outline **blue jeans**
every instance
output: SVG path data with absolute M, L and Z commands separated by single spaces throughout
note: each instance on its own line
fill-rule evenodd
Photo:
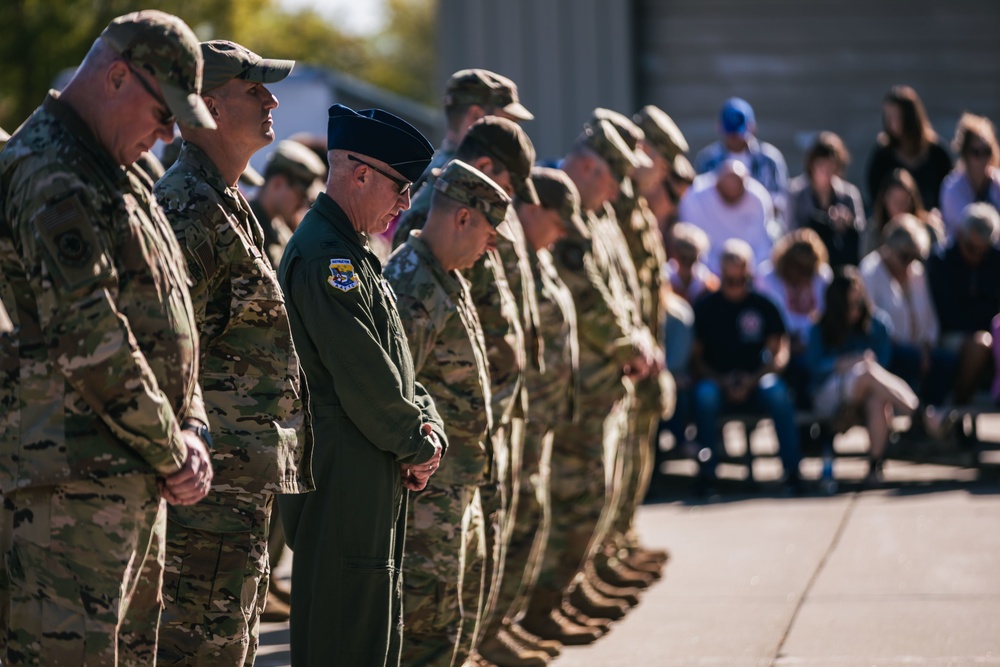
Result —
M 795 423 L 795 408 L 786 385 L 776 374 L 767 374 L 760 379 L 756 388 L 745 402 L 738 404 L 728 403 L 724 398 L 722 390 L 717 383 L 711 380 L 701 380 L 694 388 L 694 413 L 698 434 L 698 441 L 703 448 L 707 448 L 712 454 L 707 461 L 699 461 L 702 476 L 709 479 L 715 479 L 719 445 L 720 421 L 724 408 L 730 411 L 743 411 L 763 414 L 771 418 L 774 424 L 779 446 L 779 450 L 786 478 L 797 477 L 801 458 L 799 438 Z

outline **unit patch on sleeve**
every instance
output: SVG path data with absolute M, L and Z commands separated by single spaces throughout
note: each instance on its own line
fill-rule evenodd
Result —
M 350 260 L 334 258 L 330 260 L 329 268 L 331 275 L 327 280 L 330 285 L 342 291 L 346 292 L 358 287 L 360 283 L 355 273 L 354 268 Z

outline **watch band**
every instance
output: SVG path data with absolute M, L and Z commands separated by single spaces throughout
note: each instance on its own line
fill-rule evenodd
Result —
M 182 424 L 182 430 L 186 430 L 194 432 L 205 444 L 208 449 L 213 449 L 214 445 L 213 440 L 208 427 L 202 424 L 189 423 Z

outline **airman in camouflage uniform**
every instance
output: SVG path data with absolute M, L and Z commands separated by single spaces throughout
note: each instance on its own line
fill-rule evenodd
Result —
M 630 412 L 621 468 L 620 492 L 616 494 L 617 502 L 610 517 L 612 522 L 606 543 L 595 556 L 596 571 L 614 584 L 649 584 L 648 575 L 658 575 L 664 554 L 640 551 L 637 537 L 632 529 L 634 515 L 646 492 L 652 474 L 654 438 L 661 418 L 673 411 L 673 380 L 662 367 L 663 355 L 653 332 L 662 331 L 661 310 L 661 268 L 666 260 L 664 248 L 655 218 L 631 180 L 612 205 L 620 234 L 606 237 L 615 251 L 620 254 L 619 267 L 628 282 L 630 294 L 634 297 L 638 328 L 648 330 L 654 346 L 654 363 L 649 374 L 635 382 L 636 399 Z M 628 173 L 633 175 L 641 170 L 644 177 L 656 177 L 653 171 L 654 163 L 644 149 L 644 132 L 630 119 L 614 111 L 599 108 L 594 111 L 591 123 L 603 119 L 612 124 L 624 142 L 634 152 L 638 165 Z
M 471 652 L 476 625 L 482 609 L 482 582 L 465 579 L 465 572 L 483 572 L 470 564 L 486 556 L 469 550 L 481 547 L 485 538 L 473 539 L 469 531 L 484 530 L 479 489 L 492 475 L 492 448 L 489 440 L 493 426 L 486 347 L 469 286 L 459 271 L 470 268 L 496 240 L 496 227 L 503 222 L 510 200 L 505 192 L 484 174 L 458 159 L 447 164 L 434 182 L 430 209 L 423 229 L 415 231 L 391 257 L 383 273 L 397 293 L 397 305 L 414 361 L 417 378 L 434 397 L 448 436 L 449 451 L 433 481 L 412 499 L 407 531 L 404 579 L 404 620 L 403 663 L 407 665 L 461 665 Z M 474 605 L 462 604 L 478 595 Z
M 277 101 L 264 84 L 283 80 L 293 68 L 293 61 L 267 60 L 234 43 L 220 40 L 201 44 L 205 65 L 203 98 L 218 120 L 218 129 L 211 133 L 182 125 L 183 144 L 177 161 L 157 184 L 155 192 L 168 217 L 188 263 L 201 348 L 200 374 L 206 407 L 213 419 L 215 483 L 208 497 L 196 507 L 171 509 L 168 518 L 163 622 L 157 659 L 167 664 L 183 661 L 235 666 L 252 664 L 259 640 L 259 615 L 266 598 L 269 570 L 267 534 L 275 493 L 302 493 L 312 489 L 311 462 L 312 435 L 303 401 L 299 366 L 281 291 L 264 249 L 262 229 L 235 184 L 253 153 L 274 139 L 268 118 Z
M 464 138 L 470 127 L 484 117 L 495 116 L 518 122 L 534 120 L 533 114 L 520 103 L 516 84 L 508 78 L 486 69 L 464 69 L 454 73 L 447 82 L 443 102 L 446 121 L 446 134 L 427 169 L 414 184 L 414 192 L 418 192 L 433 170 L 441 168 L 454 157 L 457 148 Z M 404 228 L 401 232 L 398 227 L 393 236 L 393 249 L 405 242 L 411 228 Z
M 143 173 L 130 165 L 158 139 L 170 140 L 174 115 L 184 123 L 212 128 L 214 123 L 200 99 L 202 61 L 196 37 L 180 19 L 156 10 L 125 15 L 110 22 L 62 93 L 52 92 L 0 153 L 0 296 L 12 319 L 13 332 L 0 336 L 0 487 L 5 505 L 0 526 L 0 656 L 5 665 L 148 665 L 155 660 L 165 521 L 161 492 L 174 504 L 192 504 L 204 496 L 212 479 L 207 449 L 193 430 L 208 423 L 198 379 L 198 340 L 186 269 L 176 241 Z
M 586 209 L 585 230 L 576 230 L 555 245 L 553 256 L 558 273 L 572 292 L 578 312 L 588 314 L 579 321 L 581 387 L 579 421 L 555 428 L 552 461 L 552 512 L 561 519 L 554 523 L 539 580 L 522 624 L 532 633 L 566 643 L 582 643 L 595 638 L 594 633 L 583 634 L 553 620 L 549 613 L 560 606 L 561 598 L 584 564 L 592 539 L 600 539 L 599 528 L 608 500 L 621 429 L 620 422 L 633 392 L 631 379 L 645 374 L 651 353 L 647 340 L 640 335 L 628 304 L 632 301 L 626 283 L 615 265 L 616 259 L 601 236 L 606 233 L 594 211 L 604 212 L 606 203 L 616 195 L 627 170 L 634 165 L 634 156 L 609 123 L 603 120 L 585 129 L 563 162 L 563 170 L 579 189 L 582 208 Z
M 487 600 L 485 617 L 489 617 L 497 599 L 489 593 L 496 590 L 502 576 L 503 551 L 510 526 L 505 514 L 514 514 L 510 505 L 520 466 L 523 424 L 527 398 L 524 391 L 522 375 L 529 360 L 527 350 L 538 350 L 537 343 L 525 344 L 528 336 L 534 337 L 537 315 L 530 264 L 522 230 L 513 209 L 508 209 L 508 220 L 497 240 L 496 248 L 488 250 L 485 256 L 464 274 L 469 281 L 473 300 L 480 318 L 488 350 L 494 419 L 497 425 L 492 437 L 495 475 L 479 489 L 487 519 Z M 529 177 L 535 151 L 526 134 L 513 121 L 490 116 L 477 122 L 469 129 L 454 156 L 474 166 L 500 185 L 510 196 L 516 191 L 520 199 L 531 202 L 538 201 Z M 436 176 L 432 172 L 414 198 L 413 205 L 399 223 L 413 229 L 422 228 Z M 466 575 L 475 579 L 475 572 Z

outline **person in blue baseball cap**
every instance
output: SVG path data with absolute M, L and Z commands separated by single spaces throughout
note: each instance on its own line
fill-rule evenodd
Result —
M 695 160 L 695 168 L 698 174 L 713 173 L 723 161 L 731 158 L 741 161 L 747 168 L 751 177 L 761 183 L 771 195 L 778 220 L 783 220 L 786 208 L 788 185 L 788 174 L 785 160 L 781 152 L 771 144 L 759 141 L 756 137 L 757 126 L 753 108 L 745 99 L 734 97 L 725 101 L 720 111 L 718 127 L 721 139 L 700 150 Z
M 422 490 L 437 469 L 446 443 L 444 426 L 430 395 L 415 379 L 414 367 L 392 292 L 369 245 L 369 235 L 383 232 L 396 214 L 410 207 L 410 183 L 422 173 L 433 156 L 433 147 L 415 127 L 391 113 L 377 109 L 355 111 L 339 104 L 329 108 L 328 141 L 330 171 L 325 187 L 288 242 L 278 272 L 295 343 L 311 396 L 314 439 L 313 461 L 316 490 L 308 494 L 280 496 L 280 513 L 293 553 L 290 632 L 291 662 L 297 666 L 360 665 L 387 667 L 399 665 L 401 642 L 401 569 L 409 490 Z M 300 372 L 290 367 L 279 372 Z

